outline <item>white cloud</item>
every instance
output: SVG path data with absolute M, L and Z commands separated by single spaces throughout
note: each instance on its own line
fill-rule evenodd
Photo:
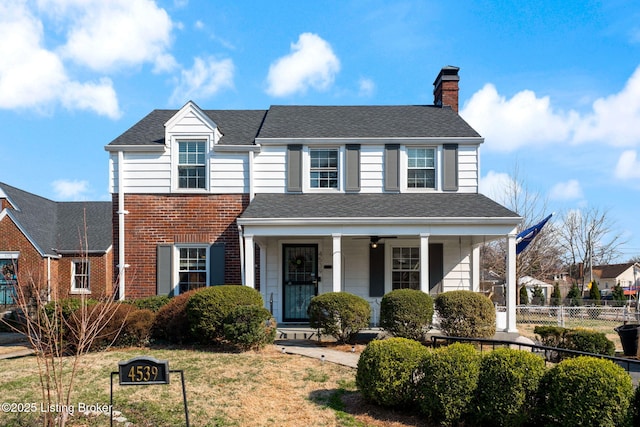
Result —
M 615 175 L 617 178 L 625 180 L 640 179 L 640 159 L 638 159 L 637 152 L 634 150 L 625 150 L 620 156 L 617 163 L 615 170 Z
M 376 86 L 373 80 L 368 78 L 361 78 L 359 81 L 359 95 L 362 97 L 370 97 L 375 91 Z
M 58 0 L 41 0 L 41 8 L 47 12 L 52 5 L 56 17 L 64 23 L 68 30 L 66 43 L 59 49 L 63 57 L 96 71 L 108 71 L 119 68 L 135 66 L 145 63 L 155 63 L 157 58 L 161 58 L 167 55 L 167 50 L 171 43 L 172 22 L 165 10 L 157 6 L 152 0 L 88 0 L 78 1 Z
M 233 87 L 233 82 L 234 64 L 230 59 L 226 59 L 218 61 L 211 57 L 203 59 L 196 57 L 192 68 L 181 71 L 181 78 L 179 83 L 172 94 L 170 100 L 171 104 L 183 104 L 196 98 L 200 100 L 208 98 L 214 95 L 223 88 L 228 88 Z
M 583 198 L 583 191 L 580 184 L 578 180 L 572 179 L 566 182 L 561 182 L 554 185 L 551 189 L 549 195 L 550 199 L 557 200 L 572 200 L 579 199 Z
M 491 171 L 489 171 L 486 176 L 480 178 L 479 185 L 479 192 L 499 203 L 506 204 L 508 195 L 513 192 L 514 185 L 517 186 L 517 183 L 514 182 L 511 176 L 506 173 L 502 173 Z
M 495 86 L 489 83 L 471 97 L 459 113 L 485 138 L 487 148 L 502 151 L 511 151 L 524 146 L 545 144 L 567 140 L 577 116 L 575 112 L 565 113 L 553 111 L 549 97 L 538 98 L 535 93 L 529 90 L 524 90 L 514 95 L 510 100 L 499 94 Z
M 291 43 L 291 53 L 277 60 L 271 64 L 267 78 L 268 84 L 266 92 L 270 95 L 278 97 L 292 95 L 298 93 L 304 93 L 310 88 L 317 90 L 326 90 L 333 82 L 340 69 L 340 61 L 331 48 L 330 44 L 315 34 L 309 33 L 304 33 L 299 36 L 298 43 Z
M 89 191 L 89 185 L 88 181 L 68 180 L 60 179 L 62 180 L 57 180 L 52 183 L 52 186 L 56 195 L 56 200 L 82 200 L 86 197 L 83 195 Z
M 10 109 L 31 108 L 38 110 L 45 110 L 60 102 L 67 108 L 72 109 L 90 110 L 115 119 L 120 116 L 117 98 L 110 80 L 104 79 L 97 83 L 83 83 L 72 80 L 68 75 L 62 60 L 57 54 L 44 48 L 43 43 L 44 33 L 42 21 L 31 12 L 22 1 L 9 4 L 1 2 L 0 10 L 0 59 L 0 108 Z

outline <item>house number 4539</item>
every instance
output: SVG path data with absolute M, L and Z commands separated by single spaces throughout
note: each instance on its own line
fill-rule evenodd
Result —
M 123 362 L 119 362 L 119 370 L 120 384 L 125 385 L 169 384 L 169 375 L 168 362 L 155 359 L 151 357 L 137 357 Z

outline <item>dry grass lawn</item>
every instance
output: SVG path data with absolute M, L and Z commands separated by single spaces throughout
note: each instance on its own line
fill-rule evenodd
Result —
M 89 355 L 84 358 L 77 379 L 76 391 L 70 401 L 76 411 L 68 426 L 109 426 L 108 416 L 79 416 L 78 411 L 79 405 L 109 405 L 111 372 L 118 371 L 118 362 L 142 355 L 168 360 L 170 370 L 184 370 L 189 410 L 190 425 L 195 426 L 276 426 L 289 427 L 312 426 L 350 426 L 403 427 L 428 426 L 417 415 L 391 411 L 370 405 L 363 401 L 355 386 L 355 369 L 294 355 L 283 354 L 273 345 L 260 352 L 224 353 L 193 349 L 139 349 L 117 350 Z M 176 426 L 185 425 L 180 376 L 172 373 L 170 385 L 120 386 L 114 376 L 114 408 L 136 426 Z M 1 361 L 3 368 L 0 372 L 0 402 L 21 403 L 42 402 L 35 357 Z M 36 414 L 0 413 L 0 426 L 31 426 L 37 423 Z

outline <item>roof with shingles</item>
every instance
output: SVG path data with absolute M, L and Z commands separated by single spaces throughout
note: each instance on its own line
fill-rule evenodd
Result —
M 630 268 L 636 263 L 633 262 L 627 262 L 629 263 L 614 264 L 594 266 L 593 268 L 594 272 L 598 275 L 600 279 L 611 279 L 616 278 Z
M 244 219 L 258 219 L 353 218 L 503 218 L 520 219 L 517 214 L 481 194 L 471 193 L 445 193 L 351 194 L 342 193 L 338 194 L 256 194 L 248 207 L 240 217 Z
M 451 138 L 480 138 L 479 134 L 455 112 L 451 108 L 419 105 L 405 105 L 401 106 L 272 106 L 267 110 L 202 110 L 209 118 L 215 122 L 223 136 L 219 143 L 223 145 L 251 145 L 255 143 L 256 138 Z M 176 114 L 179 110 L 154 110 L 122 134 L 108 144 L 109 146 L 160 145 L 165 144 L 165 131 L 164 124 Z
M 65 252 L 99 252 L 106 251 L 112 246 L 112 202 L 98 202 L 94 201 L 80 202 L 56 202 L 0 182 L 0 188 L 10 201 L 14 208 L 7 208 L 17 224 L 34 243 L 43 254 L 55 255 L 56 251 Z

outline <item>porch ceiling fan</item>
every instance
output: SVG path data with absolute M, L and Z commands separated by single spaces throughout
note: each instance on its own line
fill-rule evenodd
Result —
M 394 239 L 398 237 L 396 236 L 369 236 L 368 238 L 370 241 L 370 247 L 375 249 L 376 248 L 377 248 L 379 243 L 384 239 Z M 368 237 L 366 237 L 357 237 L 354 239 L 364 239 Z

